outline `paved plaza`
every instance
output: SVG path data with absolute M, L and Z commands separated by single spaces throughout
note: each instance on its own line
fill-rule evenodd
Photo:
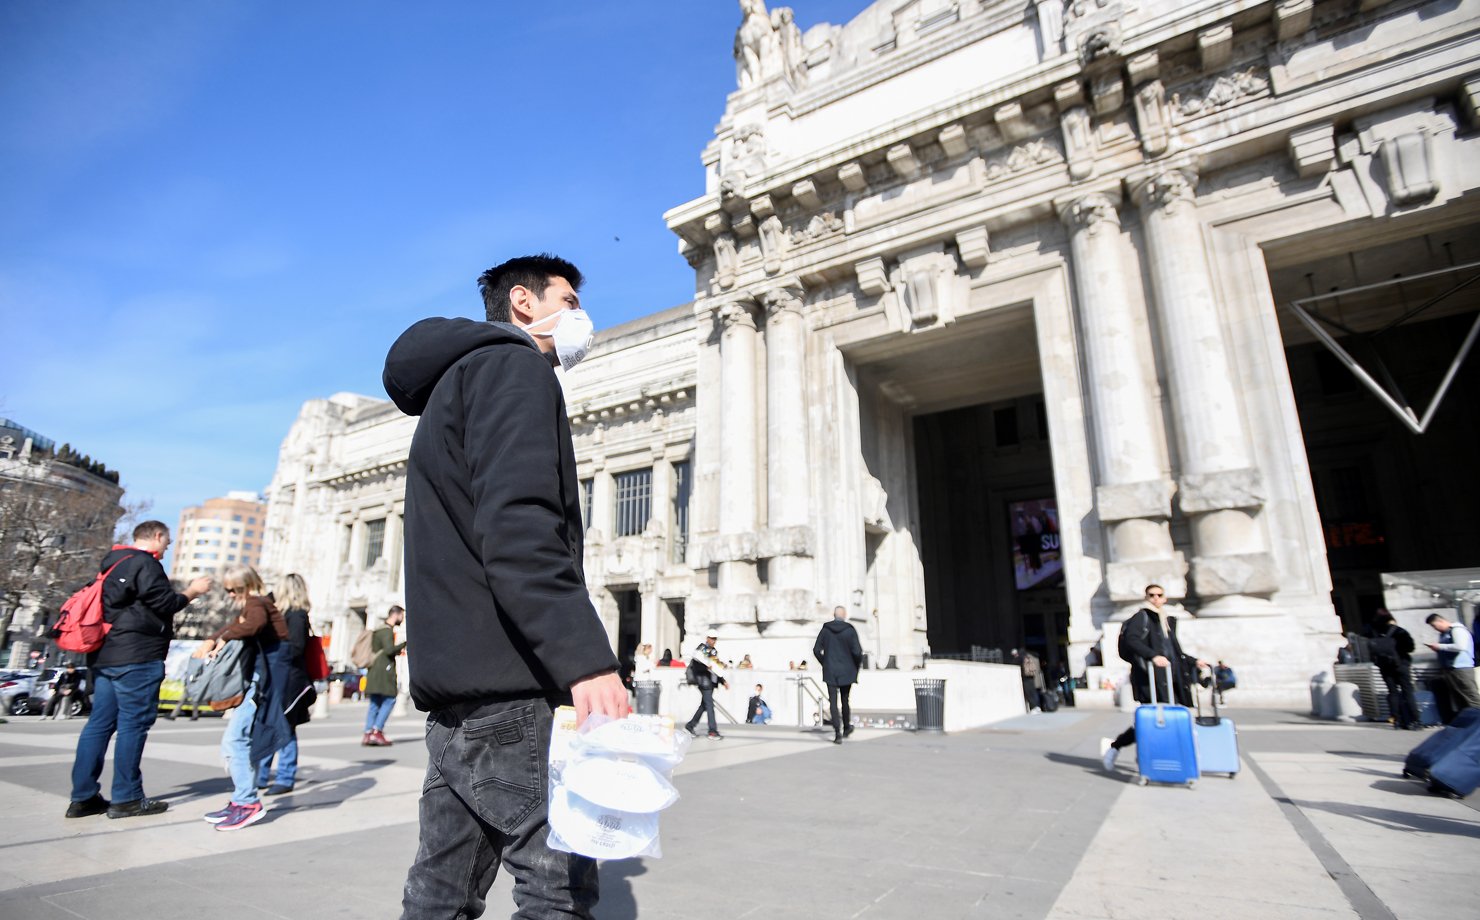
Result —
M 1138 786 L 1129 755 L 1113 777 L 1099 769 L 1099 743 L 1127 722 L 1124 713 L 1070 710 L 1025 716 L 992 729 L 940 736 L 864 730 L 840 747 L 826 735 L 786 728 L 732 727 L 723 741 L 697 740 L 675 780 L 684 798 L 663 816 L 663 857 L 603 865 L 600 918 L 1066 918 L 1398 918 L 1402 920 L 1471 917 L 1480 898 L 1480 796 L 1469 802 L 1436 798 L 1398 776 L 1403 754 L 1420 736 L 1371 725 L 1320 723 L 1291 712 L 1237 709 L 1245 770 L 1236 780 L 1207 776 L 1193 789 Z M 230 788 L 217 752 L 221 721 L 158 723 L 145 753 L 146 787 L 172 804 L 164 816 L 124 820 L 63 820 L 72 750 L 80 723 L 18 718 L 0 727 L 0 822 L 6 830 L 0 867 L 0 919 L 25 920 L 76 918 L 394 918 L 416 839 L 416 807 L 425 759 L 415 715 L 391 720 L 391 748 L 359 747 L 362 704 L 346 704 L 302 730 L 303 770 L 296 793 L 273 800 L 269 818 L 237 834 L 216 833 L 199 816 L 225 803 Z M 499 878 L 486 917 L 509 916 L 508 879 Z

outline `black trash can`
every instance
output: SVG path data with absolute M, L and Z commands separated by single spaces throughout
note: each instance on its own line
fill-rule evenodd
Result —
M 636 707 L 637 714 L 658 714 L 661 690 L 661 682 L 650 680 L 635 681 Z
M 944 732 L 944 689 L 946 681 L 942 679 L 913 679 L 917 714 L 916 730 L 922 732 Z

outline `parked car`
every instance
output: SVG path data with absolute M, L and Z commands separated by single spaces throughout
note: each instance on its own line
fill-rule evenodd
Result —
M 22 715 L 30 712 L 30 699 L 36 679 L 40 672 L 34 670 L 26 669 L 5 672 L 4 678 L 0 680 L 0 704 L 9 715 Z
M 28 702 L 28 712 L 37 714 L 42 713 L 54 690 L 56 678 L 63 672 L 64 668 L 46 668 L 35 680 Z M 81 676 L 80 693 L 72 694 L 72 700 L 65 704 L 66 708 L 58 714 L 65 716 L 80 716 L 90 711 L 91 684 L 88 668 L 79 666 L 78 671 Z

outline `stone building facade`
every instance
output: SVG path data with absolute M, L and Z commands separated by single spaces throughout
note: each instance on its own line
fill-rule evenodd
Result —
M 565 379 L 590 517 L 587 576 L 619 650 L 708 630 L 767 666 L 806 656 L 820 620 L 841 603 L 860 628 L 872 660 L 914 667 L 930 656 L 978 657 L 1025 646 L 1076 675 L 1096 642 L 1114 660 L 1114 635 L 1152 581 L 1188 611 L 1187 645 L 1238 665 L 1244 701 L 1293 702 L 1381 600 L 1380 572 L 1466 567 L 1480 557 L 1474 486 L 1454 459 L 1480 450 L 1475 363 L 1453 362 L 1474 339 L 1477 298 L 1468 284 L 1480 259 L 1480 0 L 877 0 L 848 23 L 799 30 L 790 11 L 743 0 L 736 49 L 737 85 L 703 159 L 703 193 L 664 215 L 697 279 L 694 303 L 604 333 L 593 356 Z M 400 480 L 413 423 L 379 401 L 338 397 L 308 404 L 289 437 L 270 493 L 268 566 L 297 564 L 334 611 L 377 609 L 399 596 Z M 382 518 L 383 537 L 372 560 L 366 534 Z
M 1294 699 L 1339 647 L 1342 619 L 1358 621 L 1381 587 L 1358 565 L 1339 620 L 1326 548 L 1332 521 L 1301 432 L 1331 419 L 1316 391 L 1291 378 L 1313 362 L 1345 381 L 1287 302 L 1343 290 L 1339 338 L 1361 340 L 1438 297 L 1394 343 L 1391 365 L 1431 333 L 1458 343 L 1474 320 L 1475 294 L 1443 296 L 1478 258 L 1476 120 L 1480 75 L 1480 3 L 1361 0 L 1092 0 L 1017 2 L 982 0 L 878 0 L 847 24 L 798 31 L 789 12 L 742 1 L 738 87 L 704 156 L 704 194 L 665 215 L 696 275 L 699 383 L 694 526 L 701 572 L 689 610 L 733 638 L 808 636 L 823 608 L 844 602 L 883 656 L 1029 646 L 1078 674 L 1089 648 L 1138 605 L 1145 585 L 1157 581 L 1193 615 L 1188 644 L 1240 664 L 1248 698 Z M 1024 536 L 1014 516 L 1051 498 L 1054 508 L 1026 537 L 1055 536 L 1062 584 L 1026 587 L 1011 576 Z M 1448 547 L 1391 547 L 1431 568 L 1473 563 L 1480 545 L 1474 525 L 1451 522 Z M 1403 448 L 1475 447 L 1475 421 L 1452 391 L 1443 424 Z M 1388 446 L 1386 408 L 1366 402 L 1356 423 Z M 1380 503 L 1386 477 L 1379 468 L 1354 490 Z M 1397 276 L 1414 278 L 1402 292 L 1356 290 Z M 1418 508 L 1395 508 L 1382 525 L 1393 536 Z M 1472 498 L 1449 460 L 1441 489 Z M 1455 349 L 1429 359 L 1441 375 Z

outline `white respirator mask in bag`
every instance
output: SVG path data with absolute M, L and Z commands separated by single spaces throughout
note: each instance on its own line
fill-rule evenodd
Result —
M 555 346 L 557 359 L 565 370 L 569 371 L 583 360 L 589 349 L 594 336 L 594 324 L 584 309 L 574 308 L 560 311 L 522 328 L 532 336 L 551 338 Z M 554 320 L 554 327 L 549 331 L 536 331 L 536 327 L 543 326 Z

